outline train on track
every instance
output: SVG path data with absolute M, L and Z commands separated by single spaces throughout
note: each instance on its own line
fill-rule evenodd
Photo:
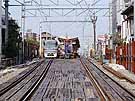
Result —
M 43 42 L 44 52 L 44 57 L 47 58 L 56 58 L 58 55 L 58 42 L 55 40 L 46 40 Z
M 58 57 L 61 58 L 66 58 L 70 59 L 71 58 L 75 58 L 79 56 L 78 54 L 78 50 L 80 47 L 80 45 L 78 37 L 76 38 L 58 38 L 58 39 L 60 43 L 58 47 Z
M 78 50 L 80 47 L 79 39 L 77 38 L 58 38 L 58 40 L 47 40 L 43 41 L 44 55 L 45 58 L 66 58 L 70 59 L 71 58 L 75 58 L 79 56 L 78 54 Z

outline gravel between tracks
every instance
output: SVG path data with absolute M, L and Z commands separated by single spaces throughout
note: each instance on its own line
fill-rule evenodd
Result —
M 28 68 L 30 67 L 26 67 L 24 68 L 13 68 L 2 70 L 0 72 L 0 84 L 1 84 L 9 80 L 17 75 Z
M 4 83 L 16 76 L 20 73 L 29 68 L 29 66 L 35 63 L 37 61 L 33 61 L 29 62 L 25 64 L 18 65 L 9 67 L 5 69 L 1 70 L 0 71 L 0 84 Z

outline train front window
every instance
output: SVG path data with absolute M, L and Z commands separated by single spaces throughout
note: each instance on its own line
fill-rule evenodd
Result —
M 48 49 L 56 49 L 57 47 L 57 42 L 49 41 L 47 43 L 46 41 L 45 48 Z

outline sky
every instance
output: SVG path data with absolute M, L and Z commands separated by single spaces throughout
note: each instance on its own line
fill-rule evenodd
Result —
M 66 22 L 66 23 L 61 22 L 59 23 L 42 23 L 42 29 L 40 29 L 44 32 L 48 32 L 54 34 L 52 35 L 61 36 L 66 36 L 68 35 L 70 37 L 79 37 L 80 41 L 81 47 L 80 51 L 82 51 L 88 48 L 91 48 L 93 44 L 93 26 L 91 22 L 82 22 L 84 23 L 76 22 Z M 108 11 L 106 10 L 101 10 L 95 15 L 98 16 L 98 17 L 96 25 L 96 35 L 103 34 L 109 33 L 109 17 L 105 17 L 103 15 Z M 40 25 L 40 21 L 46 20 L 45 17 L 26 17 L 26 18 L 25 21 L 26 21 L 25 26 L 25 31 L 29 30 L 27 29 L 32 29 L 32 32 L 38 33 L 39 34 L 41 32 L 39 27 Z M 70 17 L 56 16 L 58 15 L 54 12 L 52 12 L 50 13 L 54 16 L 52 17 L 47 17 L 47 20 L 80 20 L 88 19 L 90 18 L 88 12 L 87 12 L 84 14 L 81 15 L 84 17 L 79 17 L 73 16 L 75 12 L 69 14 Z M 17 6 L 18 7 L 10 6 L 9 9 L 10 14 L 11 12 L 11 17 L 12 17 L 16 20 L 20 27 L 21 25 L 21 7 Z M 109 1 L 110 0 L 83 0 L 82 1 L 79 6 L 77 7 L 83 6 L 87 6 L 86 3 L 91 5 L 93 2 L 100 1 L 93 7 L 108 7 Z M 81 0 L 59 0 L 60 2 L 60 6 L 66 7 L 70 7 L 72 6 L 68 1 L 72 2 L 76 2 L 76 3 L 81 1 Z M 49 0 L 36 0 L 34 1 L 41 2 L 45 5 L 50 5 L 54 7 L 57 7 Z M 17 5 L 19 4 L 15 1 L 17 0 L 8 0 L 10 1 L 9 4 L 12 5 Z M 38 11 L 32 11 L 30 12 L 38 14 Z M 26 16 L 29 15 L 27 16 L 31 15 L 27 12 L 26 13 Z M 46 15 L 48 12 L 48 11 L 44 11 Z M 23 0 L 19 0 L 17 1 L 23 2 Z M 56 2 L 58 0 L 53 0 L 53 2 Z M 59 13 L 61 13 L 61 11 L 56 11 Z M 69 11 L 65 11 L 66 14 Z M 27 1 L 32 1 L 30 0 L 24 0 Z M 94 6 L 89 6 L 92 7 Z M 28 8 L 30 7 L 25 7 Z M 82 11 L 77 11 L 80 12 Z

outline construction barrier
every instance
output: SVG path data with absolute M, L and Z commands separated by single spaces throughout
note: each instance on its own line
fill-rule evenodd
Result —
M 120 46 L 117 46 L 116 49 L 116 63 L 119 64 L 120 64 Z
M 128 42 L 126 45 L 126 69 L 128 69 Z
M 131 71 L 132 71 L 131 62 L 131 57 L 132 57 L 131 53 L 132 55 L 131 50 L 131 45 L 132 41 L 130 39 L 128 46 L 128 55 L 127 53 L 128 57 L 128 70 Z
M 133 39 L 132 38 L 131 50 L 132 54 L 131 61 L 132 72 L 135 73 L 135 40 Z
M 123 57 L 122 61 L 123 59 L 122 64 L 127 70 L 126 63 L 126 43 L 124 43 L 122 49 L 122 55 L 123 56 L 122 59 Z
M 132 40 L 130 38 L 129 43 L 124 43 L 121 45 L 116 47 L 116 63 L 122 65 L 128 70 L 134 73 L 135 73 L 135 40 L 133 37 Z
M 129 39 L 127 44 L 126 42 L 121 45 L 116 47 L 116 63 L 119 64 L 123 65 L 126 69 L 134 73 L 135 73 L 135 39 L 133 38 L 130 39 L 130 41 Z

